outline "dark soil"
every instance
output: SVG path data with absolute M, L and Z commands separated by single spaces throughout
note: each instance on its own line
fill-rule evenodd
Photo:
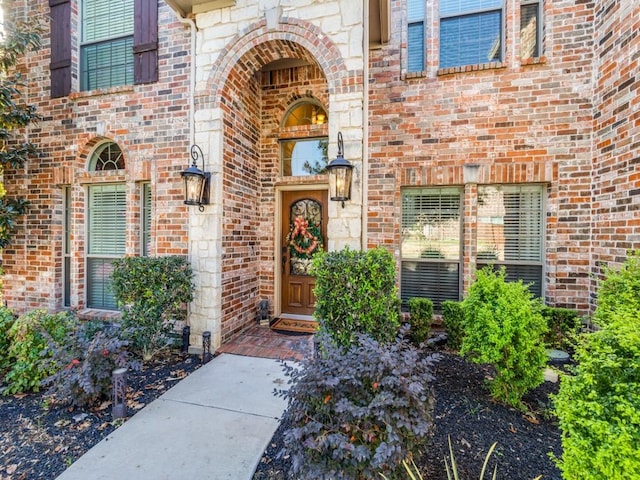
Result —
M 123 423 L 126 419 L 113 420 L 111 413 L 111 402 L 107 401 L 93 408 L 80 409 L 52 403 L 49 397 L 41 392 L 36 394 L 7 396 L 0 396 L 0 480 L 54 479 L 89 449 Z M 143 407 L 158 397 L 201 365 L 199 357 L 174 352 L 145 365 L 139 372 L 129 372 L 127 376 L 127 397 L 128 415 L 132 416 Z
M 449 455 L 448 438 L 451 439 L 460 477 L 469 480 L 479 479 L 481 468 L 487 453 L 493 443 L 498 442 L 491 459 L 485 479 L 489 480 L 496 464 L 499 479 L 531 480 L 540 475 L 543 480 L 559 480 L 562 476 L 550 458 L 549 453 L 559 456 L 561 451 L 560 436 L 556 419 L 552 416 L 549 394 L 557 392 L 557 384 L 546 382 L 526 396 L 524 400 L 530 411 L 526 414 L 492 401 L 485 386 L 485 380 L 492 374 L 489 367 L 476 365 L 466 361 L 455 354 L 444 352 L 435 369 L 434 391 L 436 400 L 434 416 L 435 429 L 432 440 L 424 452 L 420 452 L 414 457 L 425 480 L 447 480 L 444 458 Z M 253 480 L 283 480 L 289 478 L 290 461 L 279 454 L 283 446 L 283 434 L 288 427 L 286 417 L 273 437 L 254 475 Z

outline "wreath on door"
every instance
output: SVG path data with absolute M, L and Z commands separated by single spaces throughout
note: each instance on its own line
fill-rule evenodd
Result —
M 299 258 L 310 259 L 314 253 L 323 248 L 323 240 L 319 224 L 309 224 L 308 220 L 301 216 L 297 216 L 294 220 L 291 229 L 288 234 L 286 240 L 290 250 L 290 254 L 292 258 Z

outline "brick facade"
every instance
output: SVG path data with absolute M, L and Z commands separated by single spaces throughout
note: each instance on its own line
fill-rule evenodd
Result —
M 27 56 L 24 68 L 29 82 L 24 91 L 26 102 L 35 104 L 43 119 L 24 133 L 42 151 L 38 158 L 29 160 L 21 171 L 4 171 L 4 180 L 11 194 L 17 193 L 31 202 L 28 213 L 23 219 L 11 246 L 2 252 L 5 274 L 3 280 L 3 299 L 10 308 L 20 311 L 41 307 L 53 310 L 62 308 L 63 262 L 63 187 L 71 188 L 71 306 L 74 310 L 85 308 L 85 283 L 87 208 L 87 189 L 89 185 L 119 182 L 127 184 L 126 255 L 140 254 L 140 182 L 151 182 L 153 203 L 151 253 L 155 255 L 187 255 L 188 226 L 184 220 L 187 209 L 182 203 L 182 182 L 178 173 L 187 166 L 189 139 L 189 78 L 190 54 L 189 31 L 177 21 L 175 13 L 163 3 L 159 2 L 159 82 L 84 92 L 79 91 L 77 43 L 79 15 L 76 2 L 72 2 L 71 24 L 74 54 L 72 62 L 72 94 L 51 100 L 49 68 L 51 38 L 44 34 L 42 49 Z M 88 172 L 88 157 L 97 143 L 106 139 L 116 142 L 123 152 L 126 164 L 125 171 Z M 12 1 L 11 15 L 16 19 L 37 21 L 49 32 L 49 1 Z
M 285 190 L 327 188 L 327 176 L 285 177 L 280 173 L 279 140 L 293 136 L 329 136 L 329 158 L 335 157 L 337 132 L 344 134 L 346 158 L 355 165 L 352 198 L 344 207 L 329 201 L 328 249 L 386 246 L 400 262 L 402 188 L 456 185 L 462 192 L 462 288 L 468 288 L 476 265 L 479 189 L 493 184 L 540 184 L 544 186 L 544 297 L 549 304 L 591 311 L 602 264 L 620 264 L 629 248 L 640 248 L 639 182 L 637 166 L 640 155 L 640 7 L 637 2 L 556 0 L 543 2 L 543 42 L 540 56 L 521 59 L 520 0 L 505 0 L 503 61 L 465 67 L 439 68 L 439 50 L 437 0 L 426 0 L 424 71 L 408 72 L 406 1 L 390 0 L 391 40 L 378 48 L 363 48 L 365 11 L 358 1 L 286 2 L 236 0 L 234 5 L 201 12 L 182 22 L 163 0 L 159 2 L 159 82 L 87 92 L 79 92 L 78 2 L 72 1 L 72 94 L 52 100 L 49 94 L 50 39 L 45 33 L 43 48 L 27 57 L 23 69 L 28 75 L 27 101 L 36 104 L 43 120 L 25 133 L 43 152 L 19 171 L 3 172 L 8 193 L 22 195 L 32 203 L 11 246 L 3 251 L 3 301 L 19 312 L 42 306 L 52 310 L 63 308 L 64 191 L 70 188 L 71 309 L 85 308 L 87 193 L 89 185 L 122 182 L 126 185 L 127 213 L 126 255 L 140 254 L 141 183 L 150 182 L 152 194 L 151 255 L 188 255 L 196 275 L 196 297 L 189 310 L 194 344 L 203 330 L 210 330 L 216 347 L 254 321 L 258 301 L 270 300 L 272 314 L 279 314 L 280 198 Z M 212 172 L 211 204 L 202 212 L 184 205 L 180 173 L 188 164 L 188 148 L 193 141 L 203 148 L 206 170 Z M 290 105 L 306 97 L 319 102 L 327 112 L 329 123 L 287 132 L 280 123 Z M 118 143 L 124 154 L 126 169 L 107 172 L 88 172 L 87 163 L 94 147 L 106 138 Z M 17 0 L 11 4 L 14 17 L 39 19 L 47 26 L 49 1 Z

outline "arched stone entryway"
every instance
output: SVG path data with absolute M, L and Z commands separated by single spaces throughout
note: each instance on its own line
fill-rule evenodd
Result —
M 362 124 L 352 125 L 351 118 L 361 118 L 362 102 L 362 70 L 349 71 L 337 46 L 314 25 L 296 19 L 282 18 L 276 30 L 269 30 L 264 21 L 256 23 L 240 34 L 220 52 L 207 82 L 208 88 L 196 97 L 196 142 L 205 145 L 214 163 L 213 204 L 203 215 L 192 214 L 191 256 L 199 287 L 191 314 L 191 325 L 212 331 L 214 345 L 219 345 L 255 321 L 258 301 L 267 299 L 273 308 L 278 308 L 279 262 L 281 243 L 278 238 L 280 227 L 279 201 L 281 192 L 292 189 L 315 190 L 326 188 L 326 173 L 295 178 L 281 175 L 279 140 L 283 137 L 280 122 L 288 107 L 297 100 L 307 98 L 320 103 L 328 113 L 329 122 L 296 131 L 292 135 L 329 136 L 329 158 L 336 153 L 335 139 L 339 130 L 359 142 L 350 159 L 356 164 L 361 158 Z M 350 212 L 339 211 L 331 204 L 328 215 L 346 221 Z M 344 228 L 335 235 L 352 236 L 351 245 L 358 244 L 359 238 Z M 349 113 L 354 109 L 359 110 L 360 115 Z

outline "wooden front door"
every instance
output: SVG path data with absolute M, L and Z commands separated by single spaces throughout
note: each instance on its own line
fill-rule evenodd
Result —
M 310 275 L 311 256 L 316 252 L 327 248 L 326 230 L 327 220 L 327 190 L 313 190 L 311 191 L 288 191 L 282 193 L 282 221 L 281 234 L 282 256 L 281 309 L 283 314 L 304 315 L 313 315 L 315 300 L 313 293 L 316 278 Z

